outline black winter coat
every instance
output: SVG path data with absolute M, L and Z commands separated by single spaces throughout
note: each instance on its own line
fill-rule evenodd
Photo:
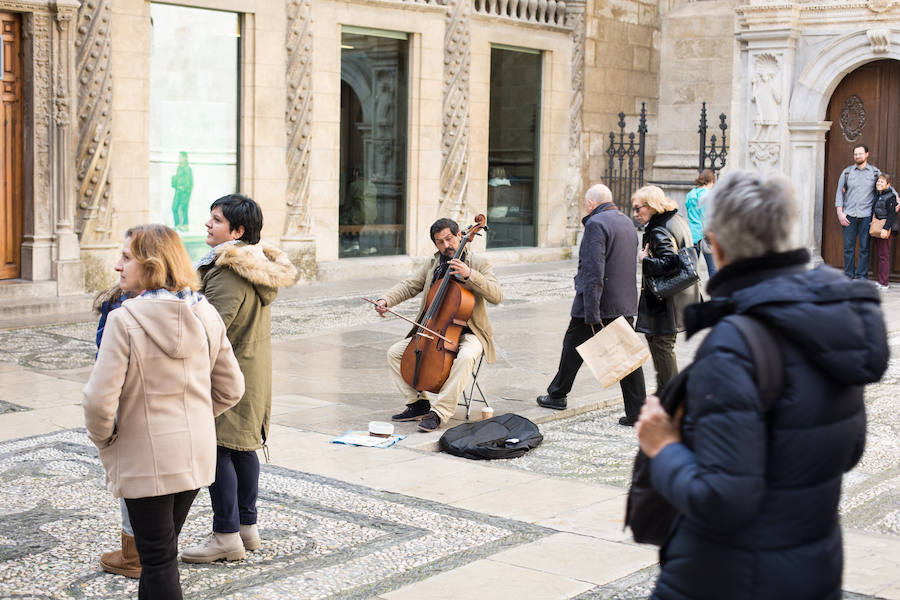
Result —
M 700 288 L 699 283 L 688 288 L 671 297 L 660 300 L 649 290 L 647 277 L 676 274 L 680 268 L 677 254 L 678 249 L 693 245 L 688 223 L 674 210 L 652 216 L 646 226 L 642 242 L 643 247 L 649 244 L 650 255 L 642 260 L 642 287 L 639 303 L 636 330 L 650 335 L 672 335 L 684 330 L 683 311 L 689 305 L 700 301 Z M 670 232 L 678 244 L 678 248 L 674 248 L 666 229 Z
M 817 600 L 841 598 L 842 544 L 838 512 L 842 475 L 856 464 L 864 449 L 866 422 L 862 386 L 879 380 L 887 366 L 888 350 L 885 325 L 878 292 L 870 283 L 849 280 L 840 272 L 826 265 L 807 271 L 808 251 L 797 251 L 735 262 L 718 272 L 708 284 L 713 300 L 687 309 L 688 336 L 705 327 L 713 327 L 698 350 L 688 378 L 681 443 L 667 445 L 650 462 L 652 484 L 679 512 L 671 534 L 660 550 L 661 572 L 653 598 L 685 600 Z M 768 414 L 764 414 L 755 384 L 751 354 L 741 334 L 722 317 L 732 314 L 749 314 L 767 323 L 780 339 L 784 376 L 784 389 Z
M 583 319 L 588 324 L 600 323 L 602 319 L 637 315 L 636 261 L 638 238 L 633 222 L 611 203 L 604 203 L 583 219 L 584 231 L 579 251 L 578 268 L 574 281 L 576 292 L 570 316 Z

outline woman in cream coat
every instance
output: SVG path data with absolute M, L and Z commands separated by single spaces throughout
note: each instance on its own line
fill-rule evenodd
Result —
M 138 598 L 182 599 L 177 562 L 177 538 L 198 489 L 214 480 L 216 454 L 215 417 L 237 403 L 244 391 L 244 381 L 218 312 L 196 290 L 198 282 L 188 256 L 176 231 L 159 224 L 129 228 L 116 268 L 122 290 L 137 295 L 109 315 L 95 366 L 84 392 L 85 421 L 90 439 L 97 445 L 106 474 L 107 487 L 114 496 L 125 498 L 142 567 Z

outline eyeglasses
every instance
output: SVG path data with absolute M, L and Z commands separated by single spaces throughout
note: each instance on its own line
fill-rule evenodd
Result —
M 646 204 L 642 204 L 638 205 L 633 205 L 633 212 L 636 213 L 646 206 Z

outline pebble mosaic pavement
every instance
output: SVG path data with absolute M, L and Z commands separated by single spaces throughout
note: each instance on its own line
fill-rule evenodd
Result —
M 185 598 L 369 598 L 552 533 L 550 529 L 484 515 L 402 495 L 378 491 L 322 477 L 265 465 L 261 475 L 259 506 L 266 516 L 260 527 L 265 544 L 241 563 L 218 563 L 211 565 L 180 565 Z M 0 524 L 0 596 L 6 599 L 101 598 L 110 600 L 136 597 L 137 581 L 102 573 L 97 566 L 98 548 L 115 549 L 120 525 L 118 505 L 103 488 L 103 472 L 95 449 L 81 429 L 0 443 L 0 478 L 8 516 Z M 182 546 L 204 538 L 212 518 L 208 494 L 204 489 L 195 502 L 180 537 Z

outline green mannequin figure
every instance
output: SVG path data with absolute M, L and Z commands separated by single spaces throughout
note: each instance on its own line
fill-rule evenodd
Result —
M 179 163 L 175 174 L 171 179 L 171 185 L 175 191 L 172 203 L 172 208 L 174 223 L 174 230 L 185 232 L 188 230 L 188 209 L 193 187 L 193 177 L 192 170 L 188 162 L 188 154 L 183 151 L 179 153 Z

